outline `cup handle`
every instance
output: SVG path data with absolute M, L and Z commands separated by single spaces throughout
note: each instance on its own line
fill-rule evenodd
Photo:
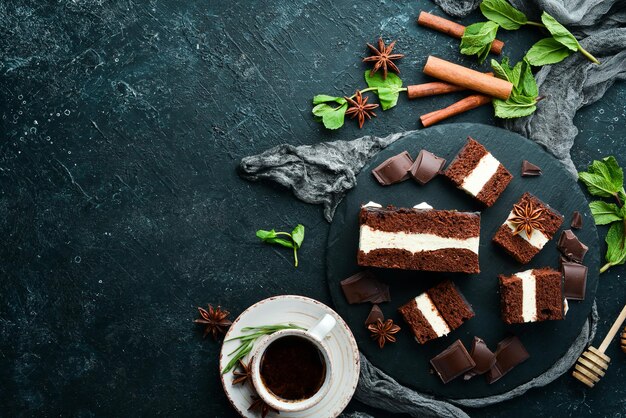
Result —
M 315 339 L 320 342 L 327 336 L 337 323 L 336 319 L 330 314 L 325 314 L 325 316 L 314 326 L 308 330 L 309 335 L 310 335 Z

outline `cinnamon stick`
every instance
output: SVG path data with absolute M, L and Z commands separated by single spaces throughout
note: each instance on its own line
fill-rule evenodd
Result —
M 453 116 L 457 115 L 489 103 L 493 100 L 491 97 L 480 94 L 473 94 L 447 107 L 421 116 L 420 120 L 425 128 Z
M 419 16 L 417 21 L 419 25 L 447 34 L 452 37 L 461 39 L 466 28 L 465 26 L 438 16 L 422 11 Z M 504 47 L 504 43 L 496 38 L 491 45 L 491 52 L 499 55 Z
M 464 87 L 468 89 L 504 100 L 508 99 L 511 93 L 513 86 L 511 82 L 490 76 L 485 74 L 433 56 L 429 56 L 423 71 L 426 74 L 432 76 L 448 83 Z
M 456 92 L 466 90 L 466 88 L 461 86 L 456 85 L 444 82 L 432 82 L 428 83 L 407 86 L 407 94 L 409 99 L 413 99 L 417 98 Z M 485 75 L 493 76 L 493 73 L 489 72 Z

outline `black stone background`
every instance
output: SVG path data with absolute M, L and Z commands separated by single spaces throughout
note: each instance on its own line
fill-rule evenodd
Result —
M 216 364 L 220 345 L 203 338 L 193 323 L 197 306 L 219 302 L 236 314 L 255 301 L 277 294 L 303 294 L 329 303 L 323 261 L 328 226 L 319 207 L 303 204 L 279 186 L 244 182 L 235 173 L 239 159 L 281 143 L 304 144 L 415 129 L 419 115 L 453 102 L 458 96 L 428 98 L 411 102 L 402 97 L 397 108 L 382 114 L 360 131 L 351 120 L 338 132 L 329 132 L 312 120 L 310 100 L 315 93 L 348 94 L 362 85 L 364 45 L 382 35 L 387 39 L 398 38 L 398 51 L 407 55 L 400 65 L 405 85 L 426 81 L 420 70 L 428 53 L 475 66 L 475 62 L 457 56 L 458 41 L 415 26 L 418 10 L 438 10 L 430 1 L 384 0 L 373 2 L 310 0 L 255 1 L 7 0 L 0 2 L 0 229 L 0 416 L 235 416 L 220 387 Z M 473 416 L 625 416 L 626 357 L 614 343 L 606 353 L 614 359 L 607 375 L 595 390 L 587 390 L 567 375 L 547 387 L 500 405 L 468 412 Z M 620 82 L 601 101 L 582 110 L 575 119 L 580 131 L 572 155 L 578 167 L 613 153 L 625 167 L 626 84 Z M 300 221 L 308 227 L 299 269 L 293 268 L 289 251 L 258 244 L 253 232 L 258 228 L 290 228 Z M 601 335 L 605 334 L 625 301 L 624 266 L 603 275 L 598 291 Z M 500 34 L 515 61 L 540 35 L 527 30 Z M 495 123 L 488 106 L 449 121 Z M 352 401 L 348 410 L 366 410 L 379 417 L 389 415 Z M 481 19 L 476 13 L 462 23 Z

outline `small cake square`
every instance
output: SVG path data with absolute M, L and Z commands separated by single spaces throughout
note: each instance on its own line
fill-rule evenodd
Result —
M 509 184 L 513 177 L 511 173 L 481 144 L 469 136 L 467 142 L 443 174 L 449 179 L 460 189 L 464 191 L 488 207 L 492 206 Z
M 549 320 L 560 320 L 564 318 L 564 298 L 562 288 L 562 276 L 560 272 L 549 268 L 541 268 L 522 271 L 510 276 L 499 275 L 502 320 L 508 324 L 534 322 Z
M 474 315 L 472 308 L 451 280 L 446 280 L 414 298 L 398 309 L 405 321 L 411 328 L 417 342 L 421 344 L 448 334 Z
M 500 246 L 510 255 L 522 264 L 526 264 L 551 240 L 560 227 L 563 221 L 563 216 L 530 193 L 526 192 L 514 206 L 505 222 L 497 231 L 493 238 L 493 242 Z
M 357 261 L 358 265 L 371 267 L 448 272 L 480 273 L 478 256 L 480 232 L 480 214 L 454 211 L 408 208 L 398 208 L 390 207 L 384 208 L 368 205 L 362 207 L 360 213 L 360 234 Z

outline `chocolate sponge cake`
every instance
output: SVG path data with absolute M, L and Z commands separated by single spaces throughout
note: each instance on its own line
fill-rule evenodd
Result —
M 475 315 L 469 304 L 462 295 L 452 281 L 446 280 L 416 297 L 398 309 L 405 321 L 410 327 L 417 341 L 421 344 L 436 338 L 446 335 Z
M 542 268 L 523 271 L 510 276 L 499 275 L 502 320 L 507 324 L 564 319 L 564 298 L 562 290 L 562 278 L 561 273 L 550 268 Z
M 469 194 L 488 207 L 492 206 L 511 181 L 513 177 L 509 171 L 488 151 L 478 142 L 469 136 L 467 142 L 443 174 L 450 180 L 460 189 Z
M 559 229 L 563 221 L 563 216 L 530 193 L 526 192 L 515 205 L 504 223 L 496 232 L 493 242 L 500 246 L 510 255 L 522 264 L 528 263 L 549 241 Z
M 360 236 L 357 263 L 361 266 L 447 272 L 479 273 L 479 257 L 480 214 L 442 210 L 365 206 L 360 210 Z

